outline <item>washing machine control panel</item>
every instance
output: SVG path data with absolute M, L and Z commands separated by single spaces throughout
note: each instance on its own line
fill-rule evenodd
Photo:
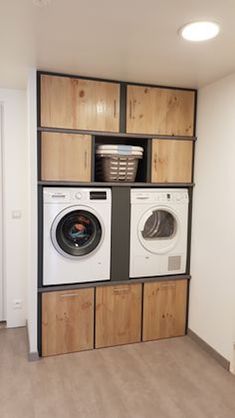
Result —
M 79 200 L 83 199 L 82 198 L 82 193 L 81 192 L 77 192 L 75 195 L 75 198 Z
M 61 188 L 49 187 L 43 189 L 43 199 L 44 203 L 56 204 L 60 203 L 62 204 L 66 203 L 77 204 L 87 203 L 91 201 L 96 201 L 102 203 L 111 202 L 111 190 L 109 189 L 93 188 L 95 189 L 85 188 Z
M 155 189 L 150 189 L 147 191 L 142 189 L 142 190 L 133 189 L 131 192 L 131 203 L 135 204 L 152 203 L 166 204 L 172 202 L 177 203 L 181 203 L 188 202 L 188 191 L 185 189 L 161 189 L 163 190 Z

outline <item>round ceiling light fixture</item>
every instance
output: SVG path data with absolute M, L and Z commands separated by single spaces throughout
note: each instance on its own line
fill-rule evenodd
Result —
M 220 28 L 218 23 L 211 21 L 195 21 L 197 22 L 192 22 L 188 24 L 187 24 L 180 29 L 180 33 L 183 38 L 184 39 L 193 42 L 200 42 L 212 39 L 216 37 L 219 34 Z
M 42 8 L 43 7 L 44 7 L 48 6 L 51 2 L 51 0 L 33 0 L 34 5 L 35 5 Z

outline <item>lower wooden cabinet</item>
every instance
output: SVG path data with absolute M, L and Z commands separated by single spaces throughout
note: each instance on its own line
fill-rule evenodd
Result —
M 193 150 L 193 141 L 173 140 L 164 140 L 152 139 L 152 168 L 151 181 L 154 183 L 188 183 L 192 182 L 192 172 Z
M 96 290 L 96 337 L 95 346 L 96 348 L 112 346 L 123 344 L 138 342 L 141 340 L 141 325 L 142 303 L 142 284 L 133 284 L 112 286 L 98 287 Z
M 91 136 L 87 135 L 70 134 L 66 134 L 50 132 L 43 132 L 41 136 L 41 179 L 48 181 L 81 181 L 91 182 L 91 167 L 92 141 Z
M 85 350 L 93 348 L 94 344 L 93 338 L 94 334 L 94 289 L 90 288 L 91 289 L 84 289 L 44 293 L 42 296 L 42 356 L 46 356 Z
M 50 292 L 42 294 L 42 356 L 46 356 L 79 351 L 95 348 L 107 347 L 137 342 L 141 342 L 141 330 L 143 341 L 180 336 L 185 334 L 187 295 L 188 280 L 172 280 L 156 282 L 136 283 L 102 286 L 94 288 Z
M 153 340 L 170 337 L 180 336 L 185 334 L 186 315 L 187 293 L 187 280 L 179 280 L 177 281 L 168 281 L 145 283 L 144 286 L 143 315 L 143 341 Z

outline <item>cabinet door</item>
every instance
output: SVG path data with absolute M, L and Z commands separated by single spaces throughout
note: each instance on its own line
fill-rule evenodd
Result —
M 91 163 L 92 141 L 91 136 L 85 135 L 79 135 L 55 133 L 51 133 L 43 132 L 41 139 L 41 179 L 44 180 L 87 181 L 87 182 L 91 181 Z
M 193 136 L 194 116 L 194 101 L 195 93 L 191 91 L 187 91 L 161 88 L 137 86 L 128 86 L 127 91 L 127 133 L 151 134 L 166 135 Z
M 153 340 L 170 337 L 180 336 L 185 334 L 186 314 L 187 292 L 187 280 L 180 280 L 176 281 L 169 281 L 150 283 L 144 283 L 143 324 L 143 341 Z
M 192 168 L 193 146 L 193 141 L 169 140 L 164 140 L 152 139 L 152 171 L 151 180 L 152 182 L 175 183 L 179 182 L 184 183 L 190 183 L 192 180 Z
M 42 298 L 42 355 L 45 356 L 80 351 L 93 348 L 94 320 L 94 289 L 81 289 L 77 290 L 73 290 L 43 293 Z
M 119 132 L 119 83 L 102 82 L 69 77 L 42 75 L 41 78 L 41 127 L 67 128 L 70 129 L 104 131 Z
M 112 346 L 140 341 L 141 337 L 141 310 L 142 288 L 141 284 L 124 285 L 100 287 L 96 288 L 96 342 L 95 344 L 96 348 L 103 347 Z

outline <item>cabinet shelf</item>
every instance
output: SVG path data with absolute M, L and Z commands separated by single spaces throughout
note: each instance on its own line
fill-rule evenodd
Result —
M 83 283 L 71 284 L 59 285 L 38 287 L 38 293 L 52 292 L 62 290 L 60 291 L 74 289 L 91 288 L 103 286 L 110 286 L 135 283 L 140 283 L 168 281 L 185 280 L 190 280 L 192 275 L 184 274 L 180 275 L 164 276 L 159 276 L 143 278 L 139 278 L 126 280 L 118 280 L 120 281 L 115 280 L 95 282 Z
M 48 132 L 61 133 L 76 134 L 89 135 L 93 135 L 97 137 L 99 136 L 118 137 L 126 138 L 141 139 L 150 139 L 155 138 L 165 140 L 173 140 L 171 139 L 187 141 L 185 140 L 192 141 L 196 141 L 198 137 L 194 136 L 176 136 L 178 135 L 172 136 L 167 135 L 147 134 L 137 134 L 117 132 L 118 133 L 105 131 L 84 130 L 72 129 L 56 128 L 42 127 L 38 127 L 37 130 L 39 132 Z
M 136 182 L 132 183 L 124 182 L 113 182 L 115 183 L 109 182 L 82 182 L 60 181 L 38 181 L 38 185 L 42 186 L 57 187 L 55 186 L 66 187 L 137 187 L 142 188 L 140 187 L 149 188 L 169 188 L 194 187 L 194 183 L 158 183 Z

